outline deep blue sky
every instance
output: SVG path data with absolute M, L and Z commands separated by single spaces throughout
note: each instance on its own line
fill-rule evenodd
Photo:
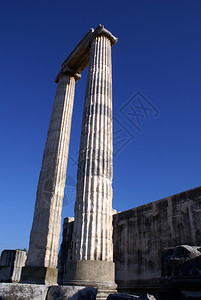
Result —
M 114 148 L 117 154 L 114 160 L 114 179 L 113 183 L 114 193 L 113 208 L 121 211 L 153 201 L 200 185 L 201 153 L 200 131 L 201 125 L 200 116 L 201 106 L 200 102 L 201 88 L 201 1 L 166 0 L 102 1 L 42 1 L 9 0 L 1 1 L 0 14 L 0 54 L 1 140 L 0 155 L 1 159 L 0 178 L 1 185 L 0 194 L 0 250 L 28 247 L 29 235 L 32 223 L 37 185 L 50 117 L 56 89 L 54 81 L 62 63 L 84 35 L 91 27 L 96 28 L 100 22 L 120 39 L 112 49 L 113 61 L 113 100 L 115 123 L 123 141 L 129 141 L 119 152 L 119 142 Z M 72 188 L 66 187 L 63 216 L 73 216 L 74 182 L 76 175 L 76 168 L 73 164 L 79 145 L 87 70 L 85 70 L 81 79 L 76 85 L 76 90 L 68 168 L 69 184 Z M 140 118 L 140 132 L 134 124 L 138 121 L 126 110 L 133 101 L 138 101 L 137 98 L 130 99 L 137 91 L 141 93 L 152 108 L 148 115 Z M 117 132 L 115 144 L 119 137 Z

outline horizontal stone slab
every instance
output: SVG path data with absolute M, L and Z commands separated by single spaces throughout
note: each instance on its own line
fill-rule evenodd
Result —
M 96 300 L 97 288 L 80 286 L 53 286 L 33 284 L 26 284 L 4 283 L 0 283 L 0 299 L 3 300 Z
M 48 286 L 44 285 L 30 284 L 8 283 L 0 283 L 0 299 L 3 300 L 45 300 L 47 295 L 48 290 Z
M 48 293 L 47 300 L 96 300 L 97 288 L 76 286 L 51 286 L 49 289 Z

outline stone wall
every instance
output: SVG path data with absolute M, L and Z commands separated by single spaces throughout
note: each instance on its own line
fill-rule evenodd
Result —
M 201 245 L 201 187 L 199 187 L 148 204 L 119 213 L 113 216 L 114 230 L 114 259 L 116 266 L 116 282 L 119 288 L 127 290 L 142 288 L 146 286 L 151 288 L 160 286 L 161 270 L 161 250 L 168 247 L 174 247 L 181 244 L 196 245 Z
M 146 288 L 156 288 L 160 286 L 161 272 L 161 253 L 163 249 L 183 244 L 194 246 L 201 246 L 201 187 L 196 188 L 135 208 L 119 213 L 113 215 L 114 234 L 113 238 L 114 242 L 114 258 L 116 269 L 115 280 L 121 290 L 134 290 Z M 64 223 L 63 240 L 59 256 L 59 283 L 62 284 L 66 271 L 65 267 L 70 254 L 70 248 L 72 236 L 73 222 L 72 218 L 65 218 Z

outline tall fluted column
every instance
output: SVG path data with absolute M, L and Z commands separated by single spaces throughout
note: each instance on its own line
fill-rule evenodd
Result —
M 92 285 L 108 289 L 114 289 L 116 286 L 114 282 L 113 246 L 112 239 L 112 201 L 113 193 L 112 189 L 113 167 L 113 133 L 112 110 L 112 77 L 111 54 L 111 46 L 117 41 L 111 33 L 99 26 L 95 32 L 91 42 L 91 48 L 88 72 L 81 137 L 79 156 L 77 179 L 77 191 L 75 209 L 75 217 L 72 244 L 72 261 L 68 262 L 68 273 L 66 282 L 71 284 Z
M 87 84 L 86 91 L 84 112 L 81 137 L 81 142 L 79 156 L 77 180 L 77 192 L 75 210 L 75 228 L 73 234 L 73 247 L 72 258 L 75 260 L 101 260 L 112 261 L 113 254 L 112 245 L 112 174 L 113 170 L 112 159 L 113 148 L 112 141 L 112 95 L 111 42 L 106 36 L 98 36 L 92 41 Z
M 71 122 L 73 107 L 76 76 L 72 76 L 69 72 L 61 72 L 57 78 L 58 85 L 57 89 L 52 113 L 46 143 L 38 185 L 34 216 L 30 237 L 30 241 L 28 255 L 26 265 L 23 269 L 22 273 L 21 282 L 28 282 L 52 284 L 57 283 L 57 264 L 59 240 L 61 227 L 61 214 L 65 183 L 71 126 Z

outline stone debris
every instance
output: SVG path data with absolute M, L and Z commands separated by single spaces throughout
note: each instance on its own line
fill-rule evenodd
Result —
M 186 289 L 187 286 L 189 290 L 199 289 L 201 285 L 201 247 L 199 246 L 180 245 L 174 248 L 167 248 L 162 251 L 162 273 L 161 284 L 163 288 L 177 287 L 181 289 Z
M 47 285 L 27 284 L 4 283 L 0 283 L 0 300 L 96 300 L 97 289 L 92 287 L 70 286 L 54 286 L 48 287 Z
M 130 295 L 126 293 L 118 293 L 114 294 L 110 294 L 107 299 L 108 300 L 156 300 L 156 298 L 152 295 L 148 294 L 144 294 L 140 296 Z
M 70 286 L 53 286 L 49 288 L 49 289 L 47 297 L 47 300 L 96 300 L 97 289 L 95 288 L 90 287 Z

